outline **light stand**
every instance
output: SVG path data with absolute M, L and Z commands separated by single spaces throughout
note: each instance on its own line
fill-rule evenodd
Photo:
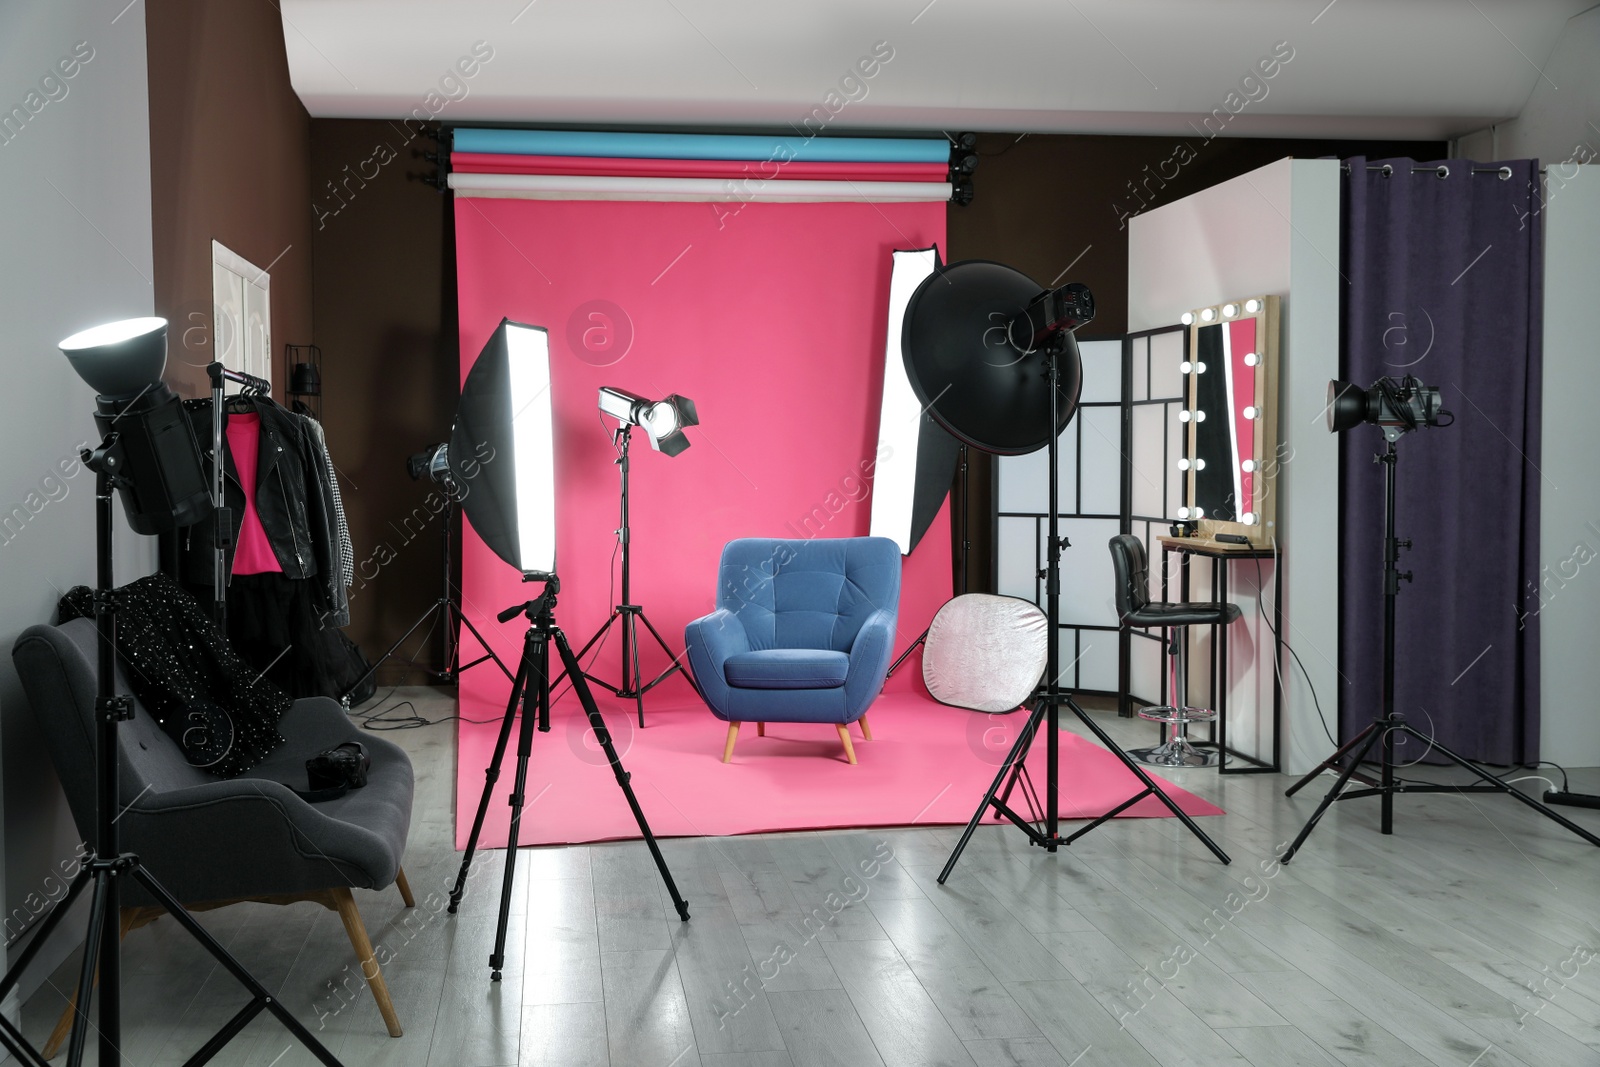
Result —
M 1396 441 L 1406 430 L 1398 425 L 1382 424 L 1388 447 L 1374 459 L 1385 466 L 1384 599 L 1384 641 L 1382 687 L 1382 715 L 1286 791 L 1288 797 L 1350 755 L 1350 761 L 1280 860 L 1288 864 L 1329 807 L 1336 801 L 1375 796 L 1381 797 L 1380 832 L 1386 836 L 1393 833 L 1393 797 L 1400 792 L 1461 794 L 1504 792 L 1598 847 L 1600 838 L 1515 789 L 1414 728 L 1395 710 L 1396 604 L 1401 580 L 1412 581 L 1412 573 L 1398 570 L 1398 550 L 1412 547 L 1411 541 L 1396 538 Z M 1393 750 L 1395 734 L 1418 741 L 1484 781 L 1467 786 L 1399 781 L 1394 774 Z M 1379 780 L 1371 787 L 1345 791 L 1345 787 L 1375 746 L 1379 753 Z
M 442 669 L 427 672 L 445 684 L 457 683 L 464 671 L 492 659 L 509 680 L 514 676 L 465 614 L 458 601 L 451 593 L 453 589 L 451 569 L 451 539 L 455 498 L 446 486 L 441 555 L 441 576 L 440 597 L 357 679 L 340 695 L 340 701 L 348 710 L 352 696 L 388 659 L 392 658 L 418 628 L 438 615 L 444 620 Z M 464 625 L 486 653 L 465 664 L 460 663 L 460 629 Z
M 578 653 L 578 661 L 619 622 L 621 631 L 621 684 L 614 686 L 591 673 L 583 672 L 583 676 L 620 698 L 635 700 L 639 726 L 644 727 L 643 696 L 673 674 L 681 672 L 698 694 L 698 688 L 680 662 L 681 656 L 675 655 L 645 614 L 642 606 L 632 603 L 630 561 L 631 549 L 629 459 L 632 424 L 624 424 L 615 432 L 614 439 L 619 454 L 616 462 L 620 471 L 621 496 L 620 527 L 617 532 L 621 555 L 621 603 L 613 606 L 608 618 Z M 670 660 L 669 666 L 649 683 L 643 683 L 639 664 L 637 627 L 640 621 Z
M 522 707 L 515 778 L 509 800 L 511 815 L 495 943 L 489 960 L 492 980 L 499 981 L 502 975 L 520 829 L 534 728 L 548 733 L 551 698 L 550 646 L 553 642 L 578 697 L 641 832 L 681 920 L 689 919 L 688 905 L 677 888 L 616 751 L 580 665 L 553 616 L 560 584 L 555 574 L 526 575 L 524 580 L 542 580 L 546 586 L 539 597 L 501 612 L 497 618 L 504 624 L 520 613 L 529 620 L 519 664 L 491 761 L 485 771 L 486 781 L 454 887 L 449 894 L 448 912 L 457 912 L 513 726 L 525 694 L 531 693 L 534 699 Z
M 959 538 L 960 568 L 959 595 L 966 595 L 969 585 L 969 553 L 971 545 L 968 530 L 969 458 L 969 446 L 964 442 L 959 442 L 958 447 L 957 506 L 959 510 Z M 886 679 L 918 648 L 926 643 L 931 627 L 931 623 L 892 663 L 885 675 Z
M 68 1067 L 78 1067 L 83 1063 L 97 969 L 99 978 L 98 1062 L 104 1065 L 121 1064 L 120 882 L 130 877 L 252 994 L 250 1000 L 186 1062 L 186 1066 L 206 1063 L 263 1010 L 270 1011 L 313 1056 L 328 1067 L 340 1067 L 340 1063 L 295 1017 L 142 866 L 138 855 L 121 851 L 119 826 L 119 723 L 134 716 L 132 699 L 115 691 L 116 594 L 114 590 L 112 544 L 112 490 L 131 485 L 120 473 L 123 462 L 118 433 L 109 432 L 97 450 L 84 450 L 83 462 L 96 476 L 97 586 L 93 595 L 98 639 L 96 718 L 96 828 L 94 857 L 81 867 L 65 895 L 41 924 L 39 931 L 0 981 L 0 1001 L 7 997 L 85 889 L 92 884 L 90 915 L 77 988 L 76 1009 L 68 1045 Z M 47 1062 L 11 1022 L 0 1015 L 0 1043 L 28 1067 L 45 1067 Z
M 1155 783 L 1070 696 L 1062 692 L 1059 685 L 1059 649 L 1055 636 L 1059 626 L 1061 551 L 1069 542 L 1058 534 L 1058 434 L 1051 434 L 1047 443 L 1049 516 L 1047 525 L 1046 610 L 1050 624 L 1045 685 L 1028 720 L 937 879 L 940 885 L 946 881 L 983 817 L 992 808 L 1023 831 L 1031 843 L 1053 853 L 1081 837 L 1146 797 L 1154 795 L 1226 865 L 1230 858 Z M 1114 755 L 1143 783 L 1144 789 L 1120 805 L 1064 838 L 1059 834 L 1059 705 L 1065 703 Z M 1006 780 L 1020 771 L 1042 722 L 1046 728 L 1047 755 L 1044 826 L 1038 829 L 1015 812 L 1004 799 L 997 796 Z M 1061 341 L 1050 341 L 1044 370 L 1050 397 L 1050 427 L 1058 425 Z

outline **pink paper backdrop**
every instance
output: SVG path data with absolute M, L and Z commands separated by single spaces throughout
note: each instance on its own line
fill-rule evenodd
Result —
M 554 389 L 558 562 L 563 587 L 557 617 L 576 651 L 604 621 L 612 601 L 619 482 L 608 431 L 596 408 L 597 387 L 610 384 L 655 398 L 677 391 L 696 401 L 702 423 L 689 431 L 694 445 L 674 459 L 653 452 L 637 432 L 632 462 L 633 595 L 677 654 L 687 621 L 713 609 L 718 556 L 725 541 L 741 536 L 858 536 L 869 532 L 870 504 L 862 472 L 876 452 L 891 251 L 945 244 L 945 204 L 727 204 L 456 199 L 462 376 L 502 316 L 549 328 Z M 464 609 L 510 664 L 519 652 L 523 626 L 497 624 L 494 613 L 529 596 L 518 574 L 492 554 L 466 523 L 462 568 Z M 949 522 L 943 510 L 904 567 L 897 652 L 915 638 L 951 592 Z M 470 720 L 499 717 L 510 685 L 492 666 L 471 670 L 461 680 L 461 714 Z M 676 677 L 656 690 L 662 716 L 709 715 Z M 621 645 L 614 629 L 592 670 L 616 684 Z M 647 679 L 665 669 L 668 659 L 648 639 L 640 652 Z M 920 663 L 914 655 L 889 684 L 920 689 Z M 477 768 L 461 767 L 461 779 L 481 782 Z M 462 658 L 476 655 L 470 637 Z

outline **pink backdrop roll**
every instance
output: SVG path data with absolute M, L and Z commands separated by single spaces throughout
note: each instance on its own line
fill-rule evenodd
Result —
M 554 389 L 558 562 L 563 588 L 557 617 L 576 651 L 605 619 L 611 603 L 619 486 L 609 430 L 596 409 L 597 387 L 610 384 L 655 398 L 677 391 L 697 402 L 702 425 L 688 431 L 694 445 L 674 459 L 652 452 L 642 432 L 635 432 L 632 469 L 633 594 L 676 653 L 682 651 L 684 624 L 713 608 L 718 557 L 724 542 L 739 536 L 856 536 L 868 533 L 870 469 L 876 453 L 891 252 L 945 244 L 945 204 L 724 204 L 477 199 L 455 202 L 463 377 L 501 316 L 549 328 Z M 510 664 L 520 649 L 522 624 L 497 624 L 494 613 L 529 596 L 518 574 L 492 554 L 466 523 L 462 568 L 464 609 Z M 916 637 L 951 592 L 949 522 L 943 511 L 904 566 L 897 652 Z M 510 685 L 493 667 L 479 667 L 461 680 L 461 714 L 468 719 L 493 719 L 503 712 Z M 675 678 L 655 692 L 663 716 L 704 715 L 684 683 Z M 616 684 L 621 657 L 615 629 L 592 670 Z M 647 639 L 640 654 L 647 679 L 665 669 L 668 659 Z M 889 684 L 921 689 L 915 656 Z M 461 767 L 461 777 L 481 783 L 477 768 Z

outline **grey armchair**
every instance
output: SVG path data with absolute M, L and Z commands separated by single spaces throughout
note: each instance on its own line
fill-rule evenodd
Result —
M 188 764 L 176 744 L 135 700 L 136 716 L 119 729 L 123 847 L 137 854 L 164 886 L 194 911 L 247 901 L 283 904 L 309 900 L 339 913 L 391 1037 L 403 1032 L 351 889 L 397 886 L 407 907 L 415 905 L 401 865 L 410 822 L 414 784 L 411 761 L 399 746 L 358 730 L 337 703 L 324 697 L 296 700 L 277 727 L 286 742 L 244 776 L 222 780 Z M 79 832 L 91 839 L 95 823 L 94 724 L 96 628 L 91 619 L 75 619 L 61 626 L 33 626 L 23 632 L 14 646 L 13 658 L 64 788 Z M 286 782 L 305 789 L 305 759 L 353 739 L 363 743 L 372 761 L 367 786 L 314 806 L 297 796 Z M 123 889 L 122 934 L 156 919 L 164 911 L 132 883 Z M 71 1005 L 44 1052 L 52 1056 L 71 1023 Z M 131 692 L 118 666 L 118 692 Z

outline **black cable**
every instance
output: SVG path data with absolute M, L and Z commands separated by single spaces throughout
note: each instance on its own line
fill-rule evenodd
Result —
M 1286 639 L 1282 638 L 1273 626 L 1262 599 L 1264 580 L 1259 556 L 1253 556 L 1258 580 L 1255 593 L 1259 616 L 1279 643 L 1289 651 L 1295 663 L 1299 665 L 1308 685 L 1323 729 L 1330 742 L 1335 748 L 1339 747 L 1322 709 L 1313 681 L 1296 652 Z M 1275 565 L 1275 581 L 1282 581 L 1281 562 L 1274 537 L 1272 557 Z M 1280 667 L 1275 657 L 1274 668 L 1280 687 L 1283 683 Z

